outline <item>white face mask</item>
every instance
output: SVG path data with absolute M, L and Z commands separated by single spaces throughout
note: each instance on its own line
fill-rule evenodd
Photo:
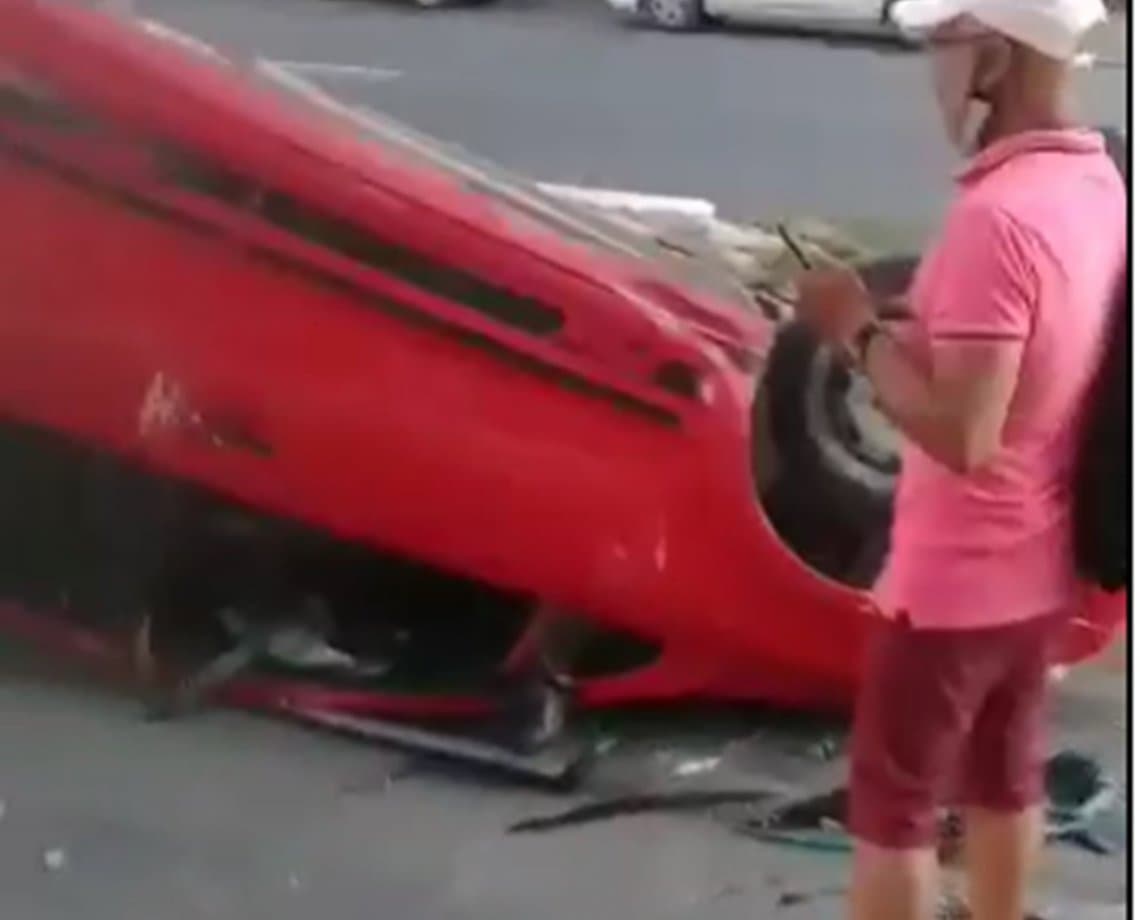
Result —
M 974 96 L 979 54 L 978 46 L 971 42 L 961 42 L 941 46 L 933 50 L 930 55 L 935 96 L 948 138 L 959 154 L 970 155 L 976 152 L 980 131 L 989 111 L 989 106 Z

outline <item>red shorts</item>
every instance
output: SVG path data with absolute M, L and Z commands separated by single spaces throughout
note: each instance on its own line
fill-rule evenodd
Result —
M 938 809 L 948 805 L 973 806 L 998 811 L 1018 811 L 1040 802 L 1043 796 L 1047 686 L 1052 647 L 1062 622 L 1058 617 L 1043 617 L 1020 623 L 978 630 L 930 630 L 913 628 L 906 620 L 883 621 L 870 642 L 864 680 L 857 705 L 852 749 L 848 825 L 855 838 L 886 848 L 902 849 L 932 846 L 936 843 Z

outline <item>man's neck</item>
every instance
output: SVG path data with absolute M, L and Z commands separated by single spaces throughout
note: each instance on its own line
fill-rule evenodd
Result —
M 979 135 L 979 148 L 984 148 L 1003 138 L 1027 132 L 1064 130 L 1076 127 L 1077 122 L 1070 114 L 1066 105 L 1060 99 L 1043 100 L 1039 105 L 1029 105 L 1009 106 L 995 105 L 989 117 L 984 124 Z

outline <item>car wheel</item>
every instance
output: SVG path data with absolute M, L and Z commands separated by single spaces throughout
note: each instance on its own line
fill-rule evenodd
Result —
M 832 498 L 837 490 L 851 493 L 848 504 L 864 507 L 890 500 L 899 468 L 897 432 L 877 407 L 868 380 L 848 367 L 804 325 L 791 322 L 780 331 L 769 358 L 766 387 L 773 432 L 782 462 L 799 473 L 809 470 L 826 475 L 830 481 L 827 491 Z
M 698 28 L 704 21 L 703 5 L 702 0 L 642 0 L 641 7 L 643 13 L 654 26 L 668 31 L 689 31 Z
M 859 274 L 865 286 L 872 292 L 879 303 L 884 303 L 900 299 L 907 293 L 917 266 L 917 258 L 910 255 L 899 255 L 874 260 L 858 267 Z
M 781 328 L 769 354 L 763 388 L 768 427 L 779 470 L 762 498 L 769 518 L 786 544 L 805 562 L 824 575 L 862 588 L 874 580 L 883 559 L 899 463 L 893 432 L 873 406 L 868 387 L 802 324 L 794 321 Z
M 764 501 L 776 510 L 773 525 L 800 556 L 828 576 L 861 587 L 871 584 L 880 567 L 887 547 L 887 534 L 900 462 L 901 440 L 896 429 L 878 408 L 869 382 L 839 359 L 803 323 L 791 322 L 781 328 L 769 354 L 763 388 L 768 425 L 780 469 Z M 882 298 L 896 297 L 906 289 L 914 267 L 914 259 L 892 259 L 869 265 L 861 271 L 869 288 Z

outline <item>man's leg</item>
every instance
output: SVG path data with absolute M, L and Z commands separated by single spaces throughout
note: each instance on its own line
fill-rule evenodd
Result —
M 1028 911 L 1027 896 L 1031 875 L 1039 854 L 1043 823 L 1043 813 L 1039 805 L 1015 812 L 1001 812 L 975 808 L 966 809 L 966 864 L 969 881 L 968 897 L 971 908 L 971 920 L 1023 920 Z
M 916 630 L 902 623 L 884 623 L 871 641 L 856 713 L 851 765 L 849 828 L 856 841 L 850 904 L 851 920 L 932 920 L 938 898 L 937 807 L 961 755 L 981 692 L 977 670 L 971 667 L 960 637 L 953 634 Z
M 1022 920 L 1027 911 L 1028 888 L 1041 847 L 1043 832 L 1044 766 L 1046 758 L 1046 698 L 1051 645 L 1059 630 L 1056 617 L 1017 625 L 1007 631 L 1002 641 L 1007 643 L 1008 673 L 986 699 L 967 745 L 963 794 L 966 830 L 965 852 L 972 920 Z
M 851 920 L 932 920 L 937 902 L 939 876 L 935 849 L 931 847 L 904 849 L 886 849 L 864 841 L 856 840 L 850 906 Z

